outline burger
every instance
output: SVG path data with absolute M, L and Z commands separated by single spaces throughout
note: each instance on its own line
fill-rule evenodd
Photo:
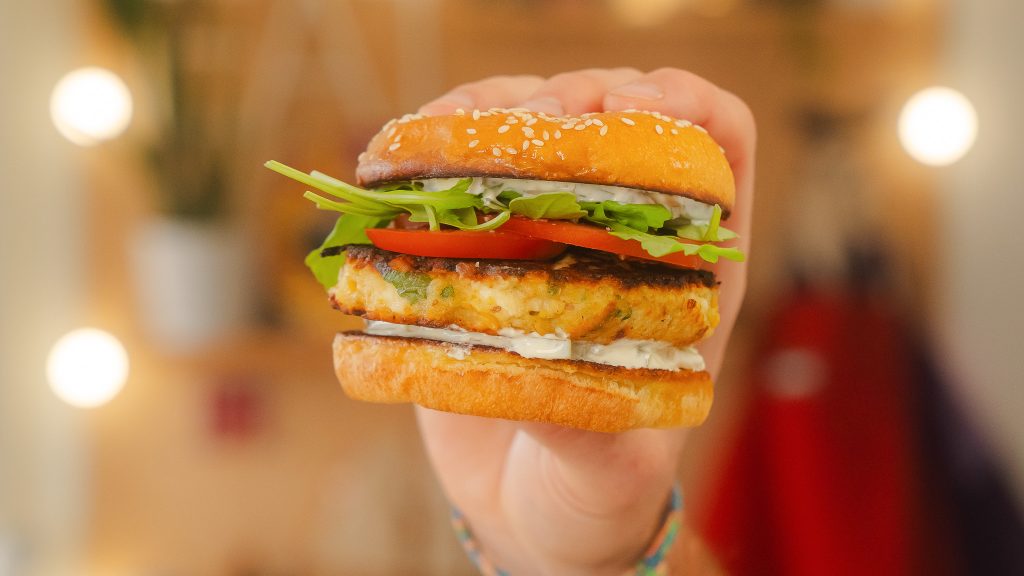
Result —
M 503 419 L 537 421 L 602 432 L 700 425 L 710 412 L 713 382 L 695 345 L 712 334 L 719 320 L 717 281 L 708 264 L 724 259 L 743 260 L 743 253 L 727 244 L 736 236 L 721 224 L 735 204 L 735 184 L 723 151 L 701 126 L 650 111 L 601 112 L 561 118 L 521 109 L 456 110 L 449 116 L 408 115 L 388 122 L 359 157 L 355 186 L 318 172 L 305 173 L 273 161 L 266 166 L 314 189 L 304 194 L 320 208 L 341 213 L 331 233 L 305 260 L 338 310 L 367 320 L 364 331 L 337 334 L 332 347 L 336 374 L 345 392 L 354 399 L 384 403 L 411 402 L 437 410 Z

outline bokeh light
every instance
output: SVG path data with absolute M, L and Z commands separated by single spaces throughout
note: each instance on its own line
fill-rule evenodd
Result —
M 57 83 L 51 95 L 50 106 L 52 120 L 62 135 L 75 144 L 89 146 L 117 137 L 126 129 L 131 120 L 133 107 L 131 94 L 123 81 L 109 70 L 95 67 L 87 67 L 70 72 Z
M 62 400 L 76 407 L 90 408 L 105 404 L 120 392 L 127 380 L 129 363 L 127 352 L 119 340 L 107 332 L 92 328 L 82 328 L 70 332 L 59 339 L 54 345 L 48 357 L 46 369 L 51 388 Z
M 976 112 L 970 101 L 958 91 L 944 87 L 933 87 L 921 91 L 911 97 L 903 107 L 899 120 L 899 136 L 904 149 L 915 159 L 924 164 L 935 166 L 949 165 L 961 159 L 974 144 L 977 134 L 978 124 Z

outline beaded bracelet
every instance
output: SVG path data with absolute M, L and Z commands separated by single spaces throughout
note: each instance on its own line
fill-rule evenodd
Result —
M 678 483 L 673 486 L 664 522 L 642 559 L 629 571 L 622 576 L 661 576 L 667 574 L 667 565 L 665 561 L 668 552 L 677 537 L 681 525 L 683 504 L 681 489 Z M 510 576 L 509 573 L 497 568 L 483 552 L 480 547 L 461 512 L 453 507 L 451 511 L 451 524 L 467 556 L 483 576 Z

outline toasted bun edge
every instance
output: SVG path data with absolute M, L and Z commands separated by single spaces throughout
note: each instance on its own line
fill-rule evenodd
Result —
M 499 349 L 467 346 L 427 340 L 366 335 L 355 331 L 336 335 L 333 348 L 336 375 L 344 391 L 353 399 L 386 403 L 414 403 L 437 410 L 496 418 L 545 422 L 581 429 L 603 432 L 618 432 L 638 428 L 665 428 L 698 426 L 707 418 L 713 400 L 713 384 L 707 372 L 630 369 L 598 365 L 585 362 L 530 359 Z

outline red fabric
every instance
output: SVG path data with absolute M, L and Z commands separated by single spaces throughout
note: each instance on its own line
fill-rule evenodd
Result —
M 867 299 L 829 294 L 799 294 L 779 308 L 750 374 L 752 401 L 740 434 L 720 478 L 702 530 L 729 572 L 738 575 L 900 575 L 914 572 L 914 530 L 915 486 L 914 433 L 910 402 L 912 369 L 907 342 L 897 319 Z

